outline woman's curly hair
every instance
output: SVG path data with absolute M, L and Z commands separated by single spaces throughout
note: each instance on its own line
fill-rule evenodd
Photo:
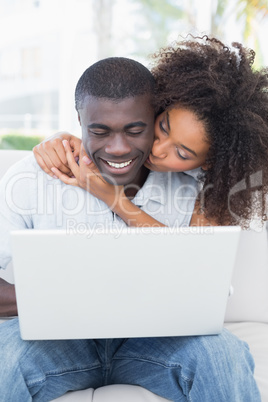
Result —
M 268 69 L 264 68 L 256 72 L 252 67 L 255 55 L 253 50 L 247 49 L 238 43 L 233 43 L 231 47 L 226 46 L 217 39 L 205 37 L 187 39 L 161 50 L 153 55 L 153 63 L 152 72 L 156 81 L 156 106 L 158 114 L 168 108 L 185 108 L 195 113 L 198 119 L 203 122 L 211 146 L 207 156 L 207 163 L 208 169 L 203 179 L 203 190 L 199 196 L 199 200 L 206 217 L 217 221 L 218 225 L 237 224 L 247 227 L 252 219 L 256 218 L 262 222 L 267 219 L 268 167 Z

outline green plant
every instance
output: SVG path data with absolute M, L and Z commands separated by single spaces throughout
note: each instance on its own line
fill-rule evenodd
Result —
M 11 134 L 9 135 L 3 135 L 0 139 L 0 149 L 7 149 L 28 150 L 32 150 L 32 148 L 43 140 L 44 138 L 40 136 L 26 136 L 15 134 Z

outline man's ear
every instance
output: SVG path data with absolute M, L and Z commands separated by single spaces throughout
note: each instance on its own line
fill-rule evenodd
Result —
M 81 127 L 81 120 L 79 112 L 77 112 L 78 116 L 78 120 Z

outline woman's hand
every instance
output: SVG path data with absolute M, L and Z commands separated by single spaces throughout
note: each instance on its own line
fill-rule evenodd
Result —
M 157 221 L 139 208 L 128 199 L 125 195 L 123 186 L 115 186 L 106 182 L 93 162 L 90 160 L 81 144 L 79 159 L 79 165 L 77 164 L 68 141 L 64 140 L 63 143 L 66 153 L 66 158 L 69 166 L 73 174 L 73 178 L 61 172 L 55 167 L 51 169 L 58 178 L 66 184 L 81 187 L 99 199 L 105 202 L 111 210 L 121 217 L 128 226 L 139 227 L 145 226 L 146 227 L 151 226 L 158 227 L 165 226 L 165 225 Z
M 65 132 L 59 132 L 46 140 L 37 145 L 33 148 L 33 152 L 37 162 L 44 171 L 51 176 L 55 176 L 51 170 L 52 167 L 56 167 L 60 171 L 68 176 L 72 176 L 73 174 L 67 160 L 65 150 L 62 141 L 66 139 L 69 143 L 74 158 L 78 160 L 80 149 L 81 143 L 81 139 L 70 134 Z
M 125 198 L 124 190 L 123 186 L 115 186 L 106 182 L 93 162 L 89 158 L 86 153 L 82 144 L 80 145 L 79 164 L 76 161 L 70 145 L 67 140 L 63 140 L 62 145 L 65 151 L 66 159 L 69 167 L 72 172 L 73 177 L 70 177 L 66 174 L 61 172 L 58 168 L 54 167 L 51 168 L 53 174 L 66 184 L 81 187 L 99 199 L 103 201 L 113 210 L 123 197 Z

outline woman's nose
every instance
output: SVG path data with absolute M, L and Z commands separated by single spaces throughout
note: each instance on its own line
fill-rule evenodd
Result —
M 156 140 L 155 138 L 153 145 L 152 150 L 151 152 L 153 156 L 158 158 L 163 159 L 167 156 L 167 146 L 166 142 L 161 140 L 161 142 L 158 138 Z

